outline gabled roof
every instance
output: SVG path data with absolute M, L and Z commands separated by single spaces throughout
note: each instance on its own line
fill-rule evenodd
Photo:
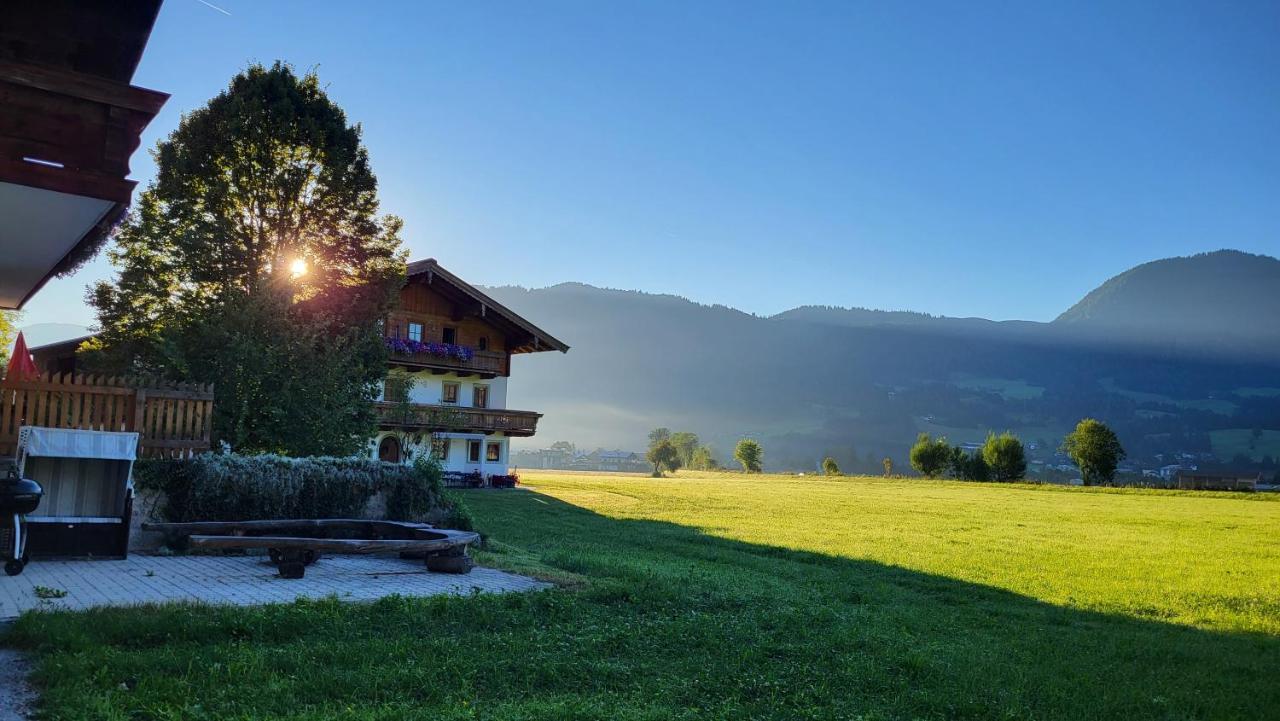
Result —
M 505 330 L 516 341 L 511 353 L 521 353 L 557 350 L 563 353 L 568 351 L 569 346 L 445 269 L 433 258 L 408 263 L 408 282 L 424 282 L 444 295 L 470 306 L 471 311 Z

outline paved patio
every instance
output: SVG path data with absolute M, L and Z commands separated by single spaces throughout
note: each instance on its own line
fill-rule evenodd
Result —
M 175 556 L 132 556 L 127 560 L 34 561 L 17 577 L 0 576 L 0 620 L 16 617 L 29 608 L 79 609 L 101 606 L 124 606 L 150 602 L 197 601 L 219 604 L 252 605 L 292 601 L 299 597 L 318 598 L 334 595 L 344 600 L 373 600 L 393 594 L 408 596 L 465 595 L 478 591 L 494 593 L 539 590 L 551 585 L 525 577 L 482 567 L 464 575 L 429 573 L 422 562 L 382 556 L 325 556 L 306 570 L 305 579 L 281 579 L 265 557 Z M 42 599 L 36 595 L 36 586 L 67 592 L 64 598 Z

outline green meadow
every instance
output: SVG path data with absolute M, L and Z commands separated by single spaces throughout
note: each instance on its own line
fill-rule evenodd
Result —
M 249 609 L 176 606 L 28 615 L 18 621 L 6 641 L 35 653 L 49 719 L 1264 719 L 1280 708 L 1280 497 L 873 479 L 682 473 L 670 479 L 549 473 L 525 475 L 525 490 L 462 493 L 487 541 L 481 562 L 540 575 L 561 587 L 533 594 L 418 600 L 395 598 L 364 605 L 327 601 Z

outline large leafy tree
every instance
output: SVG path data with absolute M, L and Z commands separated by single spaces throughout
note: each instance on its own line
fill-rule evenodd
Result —
M 15 311 L 0 311 L 0 375 L 2 375 L 8 362 L 10 353 L 17 336 L 17 323 L 20 317 L 20 313 Z
M 753 439 L 740 439 L 735 447 L 734 456 L 743 468 L 744 472 L 761 472 L 763 465 L 763 448 L 759 442 Z
M 1080 469 L 1084 485 L 1110 484 L 1113 480 L 1119 463 L 1127 455 L 1116 434 L 1105 424 L 1095 419 L 1087 418 L 1081 420 L 1073 431 L 1065 437 L 1062 449 Z
M 992 480 L 1003 482 L 1016 481 L 1024 478 L 1026 473 L 1026 459 L 1024 447 L 1020 440 L 1010 431 L 997 435 L 989 432 L 981 451 L 982 458 L 989 471 Z
M 695 451 L 700 445 L 700 441 L 697 435 L 691 432 L 683 431 L 671 433 L 669 440 L 677 450 L 681 463 L 683 467 L 691 467 Z
M 661 477 L 664 470 L 674 472 L 681 467 L 681 463 L 678 451 L 674 444 L 669 439 L 663 439 L 654 443 L 649 449 L 646 456 L 647 460 L 653 465 L 653 477 Z
M 104 371 L 149 373 L 216 384 L 214 436 L 246 451 L 272 451 L 296 454 L 349 453 L 359 448 L 375 426 L 371 401 L 385 372 L 385 354 L 377 325 L 404 279 L 399 218 L 378 215 L 377 186 L 359 130 L 325 94 L 315 74 L 298 75 L 286 64 L 254 65 L 232 79 L 229 88 L 186 117 L 156 151 L 157 175 L 119 229 L 108 257 L 117 270 L 115 279 L 92 287 L 87 298 L 99 313 L 98 344 L 84 351 L 86 364 Z
M 917 440 L 910 450 L 909 459 L 912 468 L 927 478 L 937 478 L 951 465 L 952 457 L 951 447 L 944 438 L 932 439 L 928 433 L 921 432 L 918 436 Z

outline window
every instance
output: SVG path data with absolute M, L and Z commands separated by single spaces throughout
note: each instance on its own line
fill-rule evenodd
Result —
M 488 350 L 488 342 L 487 337 L 482 336 L 477 339 L 477 346 L 478 350 L 484 351 Z
M 488 386 L 480 385 L 475 385 L 473 388 L 473 407 L 478 408 L 488 408 Z
M 481 441 L 477 440 L 468 440 L 468 462 L 477 463 L 480 461 Z
M 443 382 L 441 400 L 442 404 L 457 404 L 458 400 L 460 384 L 456 382 Z
M 420 323 L 409 322 L 408 325 L 408 338 L 414 341 L 421 342 L 423 338 L 423 325 Z
M 442 330 L 442 342 L 448 344 L 457 344 L 457 333 L 456 328 L 450 327 L 444 327 Z
M 501 457 L 501 444 L 496 442 L 491 442 L 487 444 L 486 451 L 486 461 L 491 462 L 499 461 Z
M 432 437 L 432 455 L 438 460 L 447 462 L 451 445 L 451 439 L 447 437 Z
M 397 403 L 402 403 L 408 401 L 409 380 L 404 377 L 389 377 L 384 382 L 383 399 L 388 402 Z

